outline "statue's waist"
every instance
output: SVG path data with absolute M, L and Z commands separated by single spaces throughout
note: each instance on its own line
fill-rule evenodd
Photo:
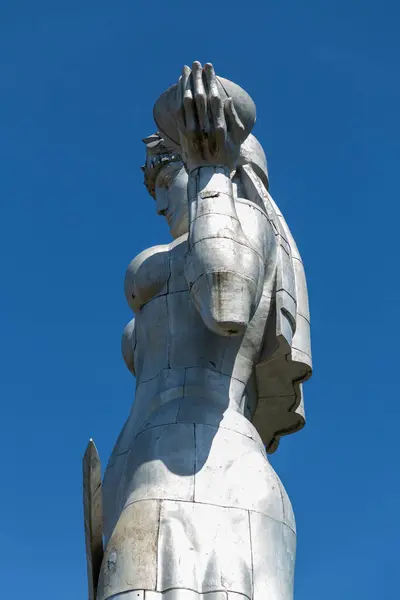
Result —
M 142 415 L 150 413 L 167 402 L 180 398 L 201 398 L 214 403 L 223 410 L 230 408 L 245 414 L 245 399 L 247 395 L 246 383 L 219 371 L 199 366 L 162 369 L 156 376 L 146 381 L 141 380 L 138 376 L 137 381 L 134 406 L 136 404 Z
M 200 403 L 214 406 L 216 410 L 223 412 L 229 409 L 243 414 L 243 396 L 239 397 L 231 396 L 227 393 L 222 392 L 202 385 L 192 385 L 188 386 L 177 386 L 163 390 L 152 397 L 149 401 L 148 409 L 150 414 L 167 403 L 174 400 L 181 400 L 181 404 L 187 405 Z

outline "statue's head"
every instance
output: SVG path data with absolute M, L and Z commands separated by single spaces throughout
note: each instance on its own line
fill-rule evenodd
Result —
M 146 163 L 142 168 L 144 175 L 144 182 L 151 196 L 155 199 L 158 214 L 164 216 L 167 221 L 171 234 L 175 239 L 188 232 L 188 204 L 187 193 L 188 175 L 185 169 L 182 157 L 176 150 L 167 145 L 158 132 L 142 140 L 146 145 Z M 251 166 L 255 172 L 261 179 L 267 190 L 268 188 L 268 175 L 266 158 L 263 150 L 257 139 L 251 133 L 242 145 L 237 167 L 247 164 Z
M 160 134 L 157 133 L 143 140 L 146 145 L 146 164 L 142 167 L 144 174 L 144 182 L 150 194 L 155 200 L 158 214 L 164 216 L 167 222 L 172 236 L 176 238 L 188 232 L 188 211 L 187 192 L 188 176 L 181 155 L 167 146 Z

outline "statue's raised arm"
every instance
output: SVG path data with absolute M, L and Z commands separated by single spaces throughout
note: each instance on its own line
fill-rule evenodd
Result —
M 191 296 L 205 323 L 213 331 L 222 335 L 243 335 L 252 318 L 260 300 L 267 263 L 275 263 L 275 252 L 273 236 L 265 243 L 258 244 L 246 235 L 236 211 L 233 186 L 230 175 L 235 168 L 240 152 L 240 146 L 248 134 L 235 109 L 232 98 L 223 98 L 212 65 L 206 65 L 203 72 L 199 63 L 194 63 L 192 74 L 186 66 L 176 90 L 176 112 L 179 136 L 188 173 L 189 231 L 185 270 Z M 262 238 L 266 225 L 261 217 L 258 228 Z

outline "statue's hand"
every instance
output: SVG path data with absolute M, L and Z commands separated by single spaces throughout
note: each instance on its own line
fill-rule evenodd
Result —
M 214 69 L 211 64 L 206 64 L 203 69 L 199 62 L 194 62 L 191 69 L 185 65 L 177 87 L 176 98 L 176 117 L 185 164 L 189 172 L 200 166 L 222 166 L 233 169 L 240 152 L 240 145 L 246 136 L 245 129 L 235 110 L 232 98 L 222 98 Z

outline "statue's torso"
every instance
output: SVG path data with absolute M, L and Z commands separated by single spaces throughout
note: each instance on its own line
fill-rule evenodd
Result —
M 242 337 L 226 337 L 215 334 L 206 326 L 192 300 L 184 274 L 184 261 L 187 243 L 186 239 L 181 239 L 162 250 L 158 247 L 154 254 L 146 257 L 137 269 L 137 288 L 139 297 L 146 297 L 149 289 L 155 290 L 154 280 L 158 283 L 158 290 L 142 307 L 136 316 L 134 361 L 137 386 L 135 403 L 145 394 L 148 401 L 153 401 L 155 396 L 175 387 L 198 385 L 206 395 L 214 384 L 207 376 L 212 379 L 212 373 L 218 373 L 220 385 L 230 386 L 232 378 L 243 384 L 237 383 L 231 390 L 231 398 L 239 405 L 245 386 L 251 374 L 252 366 L 249 362 L 240 365 Z M 146 291 L 142 284 L 149 286 Z M 153 402 L 152 411 L 157 406 Z
M 168 245 L 155 247 L 144 251 L 135 258 L 130 267 L 132 279 L 127 293 L 131 295 L 136 315 L 133 338 L 136 391 L 132 410 L 118 439 L 107 469 L 104 485 L 106 512 L 116 516 L 126 501 L 128 493 L 120 484 L 117 495 L 113 483 L 120 480 L 122 471 L 125 467 L 125 460 L 135 438 L 152 423 L 164 424 L 177 418 L 191 422 L 204 423 L 218 427 L 224 422 L 230 429 L 255 440 L 263 448 L 260 438 L 247 418 L 251 417 L 256 399 L 254 384 L 254 364 L 261 346 L 269 307 L 269 295 L 263 297 L 245 336 L 222 336 L 209 331 L 192 300 L 185 276 L 185 257 L 187 249 L 187 237 L 183 236 Z M 257 227 L 247 218 L 246 228 L 257 236 Z M 243 205 L 241 211 L 249 213 L 249 205 Z M 250 208 L 252 217 L 257 219 L 257 211 Z
M 229 397 L 230 407 L 242 413 L 248 413 L 242 397 L 246 394 L 250 402 L 255 402 L 255 398 L 250 398 L 253 368 L 262 344 L 264 330 L 270 305 L 264 298 L 244 336 L 223 336 L 212 332 L 204 323 L 192 299 L 185 275 L 185 257 L 187 250 L 187 237 L 183 236 L 169 245 L 159 246 L 146 250 L 137 256 L 131 266 L 132 279 L 130 293 L 134 298 L 133 302 L 136 314 L 134 341 L 134 364 L 136 380 L 135 409 L 136 419 L 140 420 L 174 394 L 181 394 L 183 388 L 209 395 L 218 392 Z M 272 229 L 266 226 L 266 219 L 255 206 L 248 202 L 237 202 L 237 211 L 246 234 L 260 250 L 262 245 L 275 243 Z M 266 297 L 272 291 L 267 288 Z M 272 282 L 268 281 L 267 286 L 271 287 Z

